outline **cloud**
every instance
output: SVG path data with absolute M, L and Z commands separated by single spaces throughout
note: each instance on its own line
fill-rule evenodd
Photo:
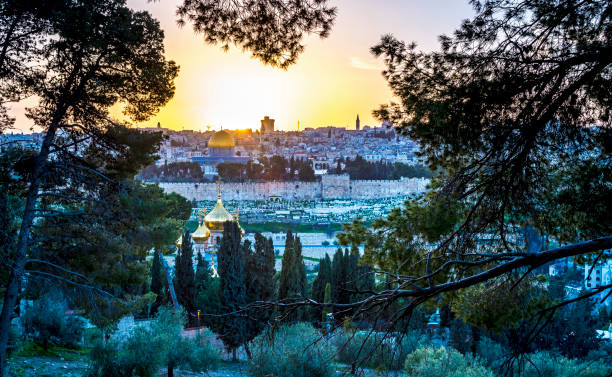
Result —
M 349 58 L 349 64 L 354 68 L 365 70 L 373 70 L 380 71 L 384 70 L 384 66 L 383 65 L 378 63 L 378 62 L 373 63 L 367 62 L 362 59 L 354 56 Z

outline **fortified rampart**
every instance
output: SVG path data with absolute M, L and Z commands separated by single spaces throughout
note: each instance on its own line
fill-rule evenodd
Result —
M 273 197 L 279 197 L 285 200 L 341 199 L 370 199 L 403 196 L 424 191 L 429 180 L 422 178 L 403 178 L 399 180 L 351 180 L 347 174 L 322 176 L 320 182 L 262 182 L 240 183 L 224 183 L 222 187 L 224 200 L 267 200 Z M 175 183 L 163 182 L 158 184 L 167 192 L 175 192 L 190 200 L 214 200 L 217 196 L 218 191 L 216 183 Z

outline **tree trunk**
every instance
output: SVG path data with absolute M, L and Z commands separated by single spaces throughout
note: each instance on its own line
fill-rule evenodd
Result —
M 21 285 L 23 278 L 26 259 L 26 254 L 31 228 L 35 215 L 35 207 L 41 182 L 42 175 L 46 167 L 50 148 L 56 132 L 59 116 L 59 114 L 50 127 L 46 134 L 39 154 L 36 159 L 35 165 L 33 169 L 32 179 L 26 197 L 26 202 L 23 214 L 21 227 L 19 233 L 18 242 L 15 253 L 13 264 L 6 287 L 4 301 L 0 318 L 0 377 L 4 377 L 6 373 L 8 334 L 16 302 L 21 289 Z
M 173 365 L 169 364 L 167 370 L 167 377 L 173 377 L 173 369 L 174 369 Z
M 7 30 L 6 35 L 2 44 L 2 48 L 0 52 L 0 77 L 4 76 L 3 72 L 4 70 L 4 61 L 5 63 L 7 53 L 11 38 L 12 38 L 17 25 L 21 19 L 23 15 L 17 15 L 13 20 L 10 26 L 8 32 Z
M 235 362 L 237 361 L 237 348 L 233 348 L 232 351 L 232 361 Z

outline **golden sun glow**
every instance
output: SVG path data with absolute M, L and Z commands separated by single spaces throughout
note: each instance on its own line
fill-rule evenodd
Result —
M 265 66 L 260 61 L 250 58 L 249 54 L 233 47 L 226 53 L 217 46 L 206 45 L 201 35 L 195 34 L 189 24 L 180 29 L 176 24 L 175 9 L 182 0 L 151 1 L 147 0 L 127 0 L 132 9 L 147 11 L 158 19 L 165 33 L 166 55 L 180 66 L 174 98 L 151 119 L 136 126 L 153 127 L 159 122 L 164 127 L 176 130 L 187 129 L 202 131 L 208 129 L 260 129 L 260 119 L 267 115 L 276 120 L 275 127 L 281 130 L 295 130 L 300 120 L 300 128 L 326 126 L 354 127 L 356 114 L 360 115 L 361 125 L 377 126 L 381 123 L 372 117 L 372 110 L 391 100 L 392 96 L 381 73 L 384 63 L 371 55 L 369 49 L 379 41 L 381 35 L 392 32 L 399 38 L 409 41 L 416 40 L 423 49 L 438 48 L 437 35 L 452 32 L 462 19 L 470 16 L 472 11 L 468 3 L 452 0 L 414 0 L 402 2 L 395 0 L 333 0 L 338 9 L 338 16 L 330 37 L 324 40 L 309 36 L 305 41 L 306 47 L 297 64 L 285 71 Z M 31 103 L 25 101 L 13 106 L 19 130 L 28 131 L 32 122 L 24 116 L 24 108 Z M 122 117 L 118 106 L 111 113 L 117 117 Z

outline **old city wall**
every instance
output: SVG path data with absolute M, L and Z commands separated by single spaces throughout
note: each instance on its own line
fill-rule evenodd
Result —
M 267 200 L 272 196 L 276 196 L 280 197 L 284 200 L 305 200 L 321 198 L 321 184 L 318 182 L 258 182 L 256 183 L 223 183 L 222 190 L 224 200 Z M 218 193 L 218 187 L 216 183 L 158 183 L 167 192 L 174 192 L 179 194 L 190 200 L 215 200 Z
M 267 200 L 274 196 L 287 200 L 338 199 L 370 199 L 402 196 L 424 191 L 429 181 L 425 179 L 415 178 L 406 178 L 398 180 L 350 180 L 348 174 L 340 175 L 326 175 L 321 177 L 321 182 L 268 182 L 246 183 L 224 183 L 222 187 L 224 200 Z M 175 192 L 190 200 L 213 200 L 217 197 L 218 189 L 217 183 L 158 183 L 167 192 Z

